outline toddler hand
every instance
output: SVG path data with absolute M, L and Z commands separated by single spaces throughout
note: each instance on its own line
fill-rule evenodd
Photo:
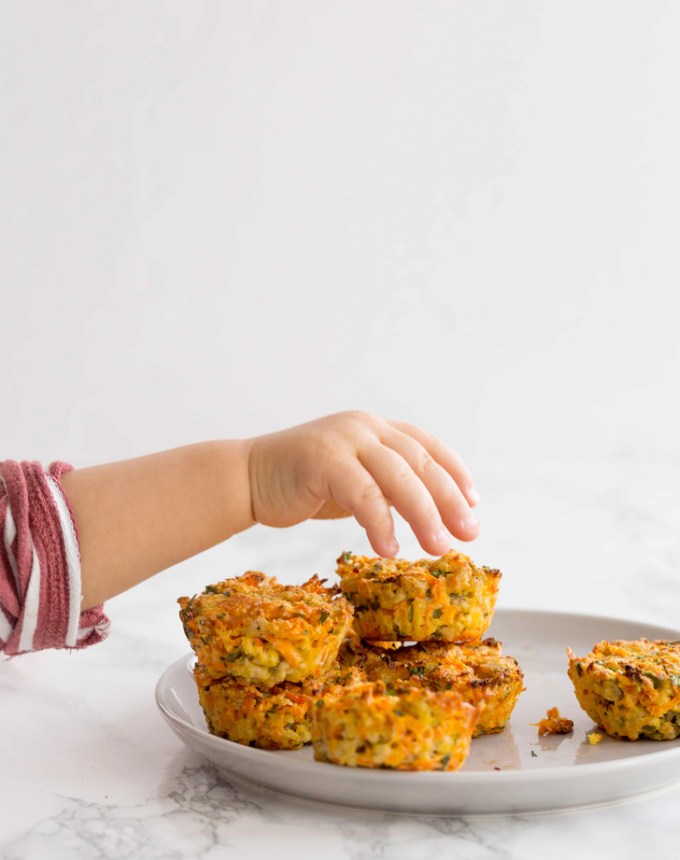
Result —
M 329 518 L 353 515 L 364 529 L 375 552 L 382 557 L 393 557 L 398 550 L 390 504 L 408 521 L 423 549 L 433 555 L 440 555 L 450 549 L 450 533 L 463 540 L 471 540 L 478 536 L 479 524 L 470 510 L 479 500 L 468 471 L 459 457 L 441 441 L 415 426 L 385 419 L 363 412 L 352 411 L 337 414 L 252 440 L 249 459 L 249 474 L 253 520 L 268 526 L 286 527 L 310 518 Z

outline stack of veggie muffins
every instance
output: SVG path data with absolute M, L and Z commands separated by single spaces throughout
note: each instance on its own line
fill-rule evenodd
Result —
M 259 572 L 247 572 L 241 576 L 208 586 L 203 593 L 192 598 L 179 598 L 180 615 L 186 635 L 197 657 L 194 674 L 201 703 L 210 732 L 236 742 L 266 749 L 295 749 L 311 740 L 310 711 L 312 700 L 320 687 L 320 679 L 334 666 L 339 648 L 352 623 L 352 608 L 345 599 L 337 595 L 338 589 L 327 589 L 316 575 L 301 586 L 285 586 Z
M 179 599 L 184 630 L 198 658 L 194 673 L 209 731 L 233 741 L 269 749 L 293 749 L 312 740 L 316 759 L 346 766 L 393 768 L 401 770 L 457 770 L 465 760 L 472 736 L 502 731 L 523 687 L 523 673 L 514 658 L 502 655 L 500 643 L 482 637 L 492 619 L 501 572 L 473 564 L 466 556 L 452 551 L 438 560 L 413 561 L 358 557 L 344 552 L 337 561 L 341 587 L 327 588 L 316 576 L 301 586 L 283 586 L 274 579 L 254 572 L 210 586 L 199 596 Z

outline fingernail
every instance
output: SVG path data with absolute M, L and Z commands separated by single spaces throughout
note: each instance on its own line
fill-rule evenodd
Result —
M 396 555 L 399 550 L 399 545 L 396 540 L 396 539 L 393 538 L 390 542 L 389 547 L 391 557 L 392 556 Z
M 480 501 L 480 497 L 475 487 L 471 485 L 468 491 L 468 496 L 471 504 L 477 505 Z
M 462 523 L 464 530 L 469 531 L 473 531 L 477 529 L 479 525 L 478 521 L 475 517 L 470 514 L 463 519 Z

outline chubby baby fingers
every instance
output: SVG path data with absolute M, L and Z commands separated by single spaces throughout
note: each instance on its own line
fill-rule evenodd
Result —
M 394 523 L 388 502 L 372 475 L 354 458 L 348 458 L 337 464 L 328 481 L 329 494 L 334 502 L 352 514 L 365 531 L 372 547 L 377 554 L 385 558 L 393 557 L 398 551 L 399 547 L 394 535 Z
M 441 519 L 450 532 L 458 538 L 464 540 L 473 540 L 479 534 L 479 524 L 472 512 L 468 499 L 457 482 L 448 470 L 415 438 L 397 430 L 391 430 L 383 436 L 384 444 L 393 450 L 406 461 L 431 497 Z
M 420 544 L 426 552 L 436 555 L 441 555 L 450 549 L 451 541 L 431 493 L 406 460 L 394 450 L 384 445 L 376 443 L 359 453 L 361 460 L 389 501 L 410 525 Z
M 412 439 L 419 443 L 432 458 L 443 467 L 454 480 L 470 506 L 474 506 L 479 503 L 479 495 L 474 487 L 471 474 L 459 455 L 437 437 L 417 426 L 404 422 L 391 420 L 387 422 L 395 432 Z M 393 434 L 387 433 L 384 440 L 388 444 L 392 444 Z

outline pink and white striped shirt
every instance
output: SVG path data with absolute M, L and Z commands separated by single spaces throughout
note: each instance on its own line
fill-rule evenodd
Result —
M 63 463 L 53 463 L 46 472 L 38 462 L 0 461 L 0 651 L 9 656 L 47 648 L 81 648 L 100 641 L 106 636 L 109 624 L 101 605 L 81 613 L 81 572 L 78 539 L 75 521 L 60 481 L 61 475 L 73 467 Z

